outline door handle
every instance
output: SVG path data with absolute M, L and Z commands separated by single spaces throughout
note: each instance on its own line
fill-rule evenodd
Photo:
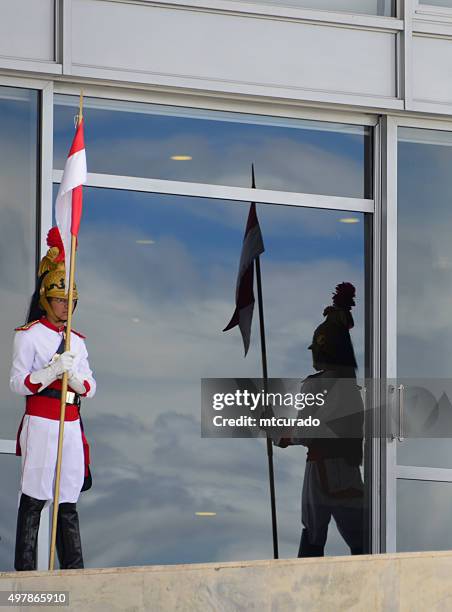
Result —
M 402 384 L 400 384 L 397 389 L 398 390 L 399 416 L 399 431 L 398 438 L 399 442 L 403 442 L 404 440 L 403 420 L 404 414 L 404 405 L 405 395 L 404 397 L 405 386 Z
M 405 386 L 401 383 L 397 388 L 393 385 L 389 385 L 389 392 L 394 394 L 397 389 L 397 398 L 399 418 L 398 433 L 392 433 L 391 437 L 392 441 L 397 440 L 402 443 L 404 440 L 403 420 L 404 416 L 404 402 L 405 398 L 404 396 Z

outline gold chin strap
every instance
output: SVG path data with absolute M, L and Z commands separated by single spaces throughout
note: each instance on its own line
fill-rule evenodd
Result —
M 40 304 L 48 316 L 50 314 L 52 318 L 57 318 L 50 303 L 48 301 L 44 291 L 43 292 L 41 287 L 40 298 Z

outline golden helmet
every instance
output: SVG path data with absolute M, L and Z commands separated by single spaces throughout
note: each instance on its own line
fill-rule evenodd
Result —
M 57 227 L 53 227 L 48 233 L 47 238 L 47 243 L 49 248 L 46 254 L 41 260 L 38 273 L 41 283 L 39 291 L 39 303 L 42 309 L 47 313 L 53 313 L 50 303 L 48 302 L 48 298 L 67 298 L 67 293 L 65 285 L 65 258 L 64 247 Z M 75 282 L 73 296 L 74 300 L 78 300 L 78 294 Z

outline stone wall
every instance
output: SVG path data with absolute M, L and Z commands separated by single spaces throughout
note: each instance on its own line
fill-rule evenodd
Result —
M 70 606 L 59 609 L 88 612 L 149 610 L 153 612 L 229 612 L 236 611 L 283 612 L 396 611 L 417 612 L 452 611 L 452 552 L 430 552 L 316 559 L 265 561 L 209 564 L 74 570 L 48 572 L 0 573 L 0 591 L 35 591 L 60 590 L 69 591 Z M 48 606 L 39 610 L 50 610 Z M 28 607 L 23 610 L 37 609 Z

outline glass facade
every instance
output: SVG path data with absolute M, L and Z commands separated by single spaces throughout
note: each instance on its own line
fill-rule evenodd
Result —
M 450 548 L 447 523 L 451 508 L 452 477 L 448 477 L 452 464 L 452 424 L 451 415 L 452 381 L 450 374 L 452 332 L 449 313 L 452 296 L 450 290 L 450 274 L 452 258 L 450 243 L 450 229 L 452 218 L 449 203 L 452 186 L 450 167 L 452 160 L 452 136 L 449 132 L 399 127 L 398 160 L 397 289 L 397 364 L 398 380 L 403 386 L 402 423 L 408 437 L 397 443 L 397 463 L 406 475 L 412 473 L 412 478 L 397 478 L 397 551 L 437 550 Z M 419 519 L 428 515 L 436 517 L 434 522 Z M 409 435 L 411 431 L 418 431 L 415 437 Z
M 233 113 L 223 113 L 137 103 L 117 102 L 88 98 L 84 104 L 89 172 L 243 187 L 251 187 L 251 163 L 255 166 L 257 188 L 360 198 L 372 198 L 372 145 L 369 127 L 313 121 L 306 121 Z M 62 170 L 67 156 L 67 143 L 71 142 L 78 98 L 67 96 L 56 96 L 54 119 L 55 128 L 54 167 Z
M 0 288 L 1 318 L 0 333 L 0 343 L 5 349 L 0 352 L 0 393 L 2 400 L 1 410 L 0 439 L 14 438 L 23 410 L 23 401 L 9 392 L 9 373 L 11 365 L 11 351 L 15 327 L 25 322 L 29 300 L 34 288 L 35 279 L 38 164 L 38 95 L 36 91 L 9 87 L 0 87 Z
M 261 370 L 257 314 L 254 318 L 251 349 L 245 360 L 239 332 L 221 333 L 232 312 L 237 267 L 249 203 L 91 188 L 86 189 L 78 264 L 78 284 L 81 297 L 74 325 L 87 335 L 87 345 L 99 388 L 96 397 L 82 405 L 86 433 L 92 444 L 93 490 L 83 493 L 79 503 L 87 566 L 105 566 L 205 562 L 272 557 L 271 525 L 265 440 L 246 439 L 216 440 L 200 438 L 200 378 L 205 377 L 259 377 Z M 266 249 L 262 262 L 269 375 L 301 378 L 313 372 L 308 344 L 337 283 L 345 279 L 356 284 L 358 299 L 353 337 L 361 373 L 364 367 L 364 215 L 269 205 L 259 205 L 258 212 Z M 284 450 L 275 448 L 275 470 L 281 557 L 296 557 L 301 529 L 300 502 L 306 451 L 300 446 Z M 345 554 L 349 552 L 332 521 L 326 554 Z M 214 516 L 199 516 L 199 512 L 214 512 Z M 350 215 L 357 223 L 343 223 Z
M 240 560 L 272 557 L 271 519 L 265 439 L 202 439 L 200 435 L 200 379 L 204 377 L 257 377 L 261 372 L 257 311 L 254 319 L 250 352 L 245 360 L 239 332 L 221 333 L 232 314 L 237 270 L 249 202 L 243 202 L 88 187 L 84 189 L 84 211 L 76 276 L 81 299 L 73 323 L 85 335 L 99 389 L 95 399 L 83 401 L 82 412 L 91 450 L 94 487 L 82 495 L 79 504 L 86 565 L 91 567 Z M 307 349 L 337 283 L 351 281 L 358 291 L 353 338 L 361 378 L 368 364 L 368 322 L 370 220 L 362 213 L 327 209 L 328 195 L 372 198 L 372 129 L 353 125 L 292 120 L 88 99 L 86 103 L 86 137 L 89 172 L 248 187 L 251 162 L 255 162 L 258 187 L 325 195 L 325 209 L 257 204 L 266 249 L 262 259 L 269 376 L 303 378 L 313 373 L 311 353 Z M 35 263 L 37 134 L 38 100 L 34 92 L 27 94 L 35 104 L 26 124 L 15 126 L 26 140 L 30 180 L 19 185 L 15 201 L 25 202 L 20 237 L 11 248 L 22 249 L 22 294 L 16 291 L 6 346 L 11 346 L 14 326 L 23 322 L 34 283 Z M 274 450 L 280 557 L 296 557 L 301 531 L 301 496 L 307 453 L 301 446 Z M 62 169 L 73 134 L 76 97 L 56 96 L 54 142 L 55 169 Z M 24 400 L 4 391 L 13 409 L 2 420 L 3 438 L 14 439 Z M 363 517 L 362 546 L 367 549 L 370 485 L 368 463 L 360 468 L 367 492 L 356 508 Z M 339 555 L 350 553 L 333 519 L 329 526 L 325 554 Z M 0 456 L 17 491 L 17 475 L 7 465 L 20 466 L 17 457 Z M 170 153 L 204 151 L 199 160 L 172 160 Z M 3 564 L 10 569 L 13 526 Z M 4 369 L 6 387 L 11 355 L 6 351 Z M 15 494 L 7 510 L 15 524 Z M 10 299 L 6 275 L 4 304 Z M 23 312 L 18 321 L 18 303 Z
M 428 379 L 444 379 L 441 391 L 451 398 L 452 383 L 448 382 L 452 357 L 452 332 L 449 313 L 452 296 L 450 289 L 450 272 L 452 268 L 452 252 L 450 244 L 450 227 L 452 223 L 452 212 L 449 205 L 452 183 L 450 169 L 452 162 L 452 133 L 421 129 L 399 128 L 398 179 L 398 282 L 397 310 L 398 314 L 397 357 L 398 376 L 402 378 L 421 379 L 424 388 L 429 389 Z M 423 465 L 435 467 L 452 467 L 452 440 L 448 437 L 431 439 L 425 438 L 405 440 L 398 448 L 399 462 L 405 465 Z M 428 403 L 432 397 L 440 398 L 442 394 L 436 381 L 433 395 L 425 394 L 423 419 L 427 419 Z M 414 396 L 406 411 L 406 419 L 414 418 Z
M 272 558 L 271 521 L 265 439 L 202 439 L 200 434 L 200 380 L 202 377 L 259 376 L 261 372 L 258 320 L 256 307 L 248 358 L 245 359 L 238 330 L 223 334 L 222 327 L 229 321 L 249 201 L 238 201 L 236 188 L 251 186 L 251 165 L 255 164 L 257 187 L 274 193 L 276 204 L 257 204 L 266 250 L 262 257 L 269 375 L 302 378 L 313 372 L 308 346 L 337 282 L 350 281 L 357 287 L 355 326 L 351 331 L 361 376 L 372 376 L 371 357 L 377 370 L 381 362 L 397 377 L 390 403 L 396 421 L 402 405 L 404 438 L 387 437 L 378 449 L 370 431 L 361 468 L 366 493 L 359 509 L 364 517 L 363 541 L 366 550 L 369 532 L 370 499 L 378 509 L 373 541 L 401 551 L 436 550 L 452 547 L 448 533 L 452 483 L 452 339 L 450 312 L 452 131 L 446 115 L 449 95 L 438 87 L 438 74 L 423 72 L 422 59 L 447 50 L 447 36 L 430 45 L 408 29 L 406 49 L 414 71 L 400 70 L 395 51 L 406 22 L 395 0 L 246 0 L 253 6 L 324 11 L 325 18 L 314 14 L 313 28 L 336 25 L 327 12 L 386 17 L 389 19 L 357 19 L 350 36 L 374 38 L 376 80 L 356 83 L 362 66 L 352 66 L 353 76 L 333 91 L 327 85 L 332 66 L 327 53 L 323 80 L 319 79 L 319 90 L 294 90 L 293 99 L 270 85 L 237 81 L 237 96 L 212 90 L 178 96 L 167 84 L 179 73 L 158 73 L 160 91 L 149 89 L 148 72 L 126 76 L 131 64 L 116 62 L 111 98 L 127 96 L 143 102 L 103 99 L 108 94 L 102 79 L 112 67 L 76 62 L 80 82 L 87 76 L 93 97 L 85 98 L 88 171 L 98 176 L 86 187 L 77 274 L 80 298 L 74 326 L 85 334 L 99 388 L 94 401 L 83 401 L 82 410 L 92 455 L 93 489 L 81 496 L 79 507 L 87 567 Z M 35 282 L 37 248 L 50 217 L 50 201 L 40 202 L 40 92 L 30 89 L 7 52 L 8 74 L 0 86 L 0 570 L 12 570 L 20 460 L 11 454 L 24 400 L 8 391 L 13 328 L 23 323 Z M 280 557 L 296 557 L 302 521 L 299 520 L 305 473 L 305 448 L 274 449 Z M 46 87 L 44 116 L 53 122 L 53 170 L 62 171 L 73 134 L 79 96 L 53 94 L 40 80 L 29 82 L 29 87 Z M 260 86 L 266 110 L 271 100 L 292 118 L 252 114 L 259 103 L 245 96 Z M 330 522 L 326 554 L 342 555 L 350 552 L 334 520 Z M 169 105 L 197 104 L 198 94 L 217 96 L 215 107 L 248 109 L 249 114 Z M 446 15 L 452 0 L 416 0 L 411 8 Z M 442 130 L 398 127 L 398 143 L 392 138 L 394 125 L 409 125 L 400 108 L 416 110 L 415 126 L 440 125 Z M 397 279 L 371 259 L 380 249 L 384 260 L 397 267 Z M 74 92 L 75 83 L 57 78 L 55 90 Z M 334 196 L 346 199 L 348 211 L 335 210 Z M 385 223 L 397 205 L 397 229 Z M 372 245 L 373 198 L 378 245 Z M 344 122 L 361 122 L 377 125 L 375 143 L 372 128 Z M 376 143 L 376 180 L 379 187 L 374 194 L 374 147 Z M 406 92 L 416 92 L 408 106 L 403 106 Z M 430 22 L 430 38 L 443 34 Z M 372 330 L 372 305 L 380 319 Z M 246 19 L 249 15 L 222 16 L 220 19 Z M 44 144 L 50 135 L 50 126 L 43 126 Z M 443 113 L 441 122 L 426 113 Z M 165 100 L 166 104 L 145 103 L 144 100 Z M 427 435 L 412 438 L 412 429 Z M 435 524 L 424 517 L 435 513 Z M 188 197 L 184 193 L 218 197 Z

